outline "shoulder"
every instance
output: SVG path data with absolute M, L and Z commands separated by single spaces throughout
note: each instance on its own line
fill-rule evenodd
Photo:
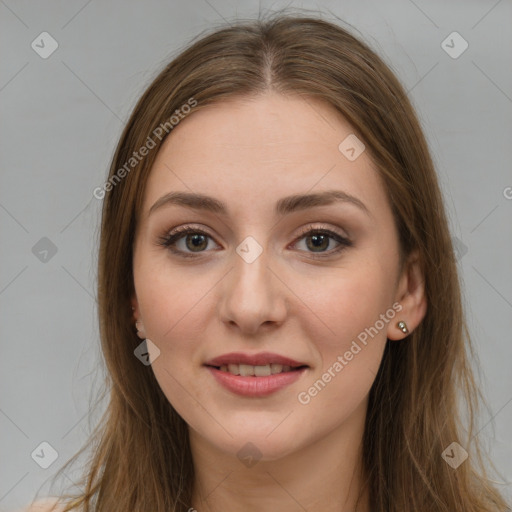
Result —
M 62 503 L 59 504 L 59 498 L 47 498 L 45 499 L 37 500 L 23 509 L 14 512 L 61 512 L 65 509 Z

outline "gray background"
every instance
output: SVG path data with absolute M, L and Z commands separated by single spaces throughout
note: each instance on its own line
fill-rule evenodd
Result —
M 482 367 L 482 386 L 490 408 L 481 410 L 479 436 L 505 480 L 512 481 L 512 271 L 512 151 L 512 4 L 511 0 L 449 1 L 403 0 L 383 1 L 268 2 L 224 0 L 164 1 L 53 1 L 39 2 L 0 0 L 0 120 L 1 167 L 0 182 L 1 265 L 0 270 L 0 430 L 0 511 L 12 510 L 49 491 L 45 486 L 58 469 L 81 445 L 99 413 L 89 420 L 90 400 L 102 382 L 95 297 L 97 236 L 101 202 L 91 196 L 94 188 L 103 184 L 114 147 L 136 98 L 160 69 L 196 34 L 226 19 L 256 17 L 258 10 L 288 6 L 332 12 L 347 22 L 390 64 L 410 93 L 428 138 L 441 182 L 457 247 L 467 313 Z M 59 457 L 47 470 L 40 467 L 30 455 L 44 440 L 54 447 Z M 447 54 L 440 43 L 455 30 L 468 42 L 469 48 L 456 59 Z M 60 46 L 45 60 L 30 46 L 46 30 Z M 63 483 L 68 484 L 77 477 L 68 472 Z M 460 40 L 451 45 L 460 50 Z

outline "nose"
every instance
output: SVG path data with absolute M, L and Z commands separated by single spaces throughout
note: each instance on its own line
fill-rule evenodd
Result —
M 287 313 L 287 288 L 274 270 L 269 265 L 269 259 L 265 250 L 255 260 L 250 263 L 235 253 L 232 260 L 234 266 L 222 282 L 221 296 L 219 303 L 219 315 L 223 322 L 233 328 L 237 327 L 241 334 L 252 335 L 263 329 L 265 330 L 277 327 L 283 323 Z

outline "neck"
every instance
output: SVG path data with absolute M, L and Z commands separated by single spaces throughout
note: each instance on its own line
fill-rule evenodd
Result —
M 279 510 L 283 512 L 302 510 L 321 510 L 325 512 L 369 512 L 368 492 L 363 492 L 358 500 L 364 473 L 362 465 L 362 438 L 366 406 L 362 411 L 356 412 L 340 426 L 317 439 L 313 442 L 275 460 L 260 460 L 247 468 L 237 457 L 219 450 L 190 428 L 190 437 L 195 476 L 192 505 L 198 512 L 245 512 L 267 510 Z

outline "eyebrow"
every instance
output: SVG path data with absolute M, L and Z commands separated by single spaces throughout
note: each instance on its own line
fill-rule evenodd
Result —
M 275 209 L 275 214 L 281 216 L 310 208 L 329 205 L 337 203 L 344 203 L 351 204 L 357 207 L 370 217 L 373 218 L 369 210 L 361 200 L 341 190 L 329 190 L 316 193 L 301 195 L 293 195 L 282 198 L 276 202 Z M 227 206 L 221 201 L 217 199 L 203 194 L 183 192 L 171 192 L 159 198 L 151 207 L 148 213 L 148 216 L 157 210 L 165 206 L 176 205 L 223 215 L 228 213 Z

